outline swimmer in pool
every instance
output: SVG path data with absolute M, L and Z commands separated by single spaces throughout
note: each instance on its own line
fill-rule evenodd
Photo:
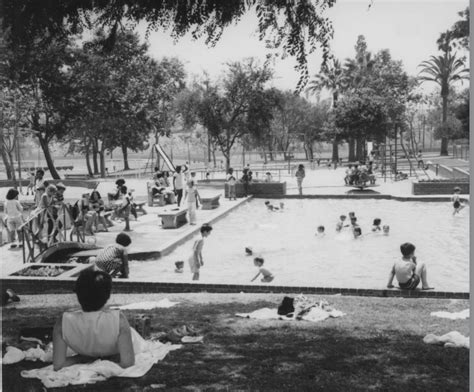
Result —
M 324 237 L 325 235 L 325 227 L 323 225 L 319 225 L 317 229 L 317 233 L 315 235 L 318 237 Z
M 354 239 L 358 239 L 358 238 L 362 237 L 362 232 L 360 227 L 359 226 L 355 226 L 353 229 L 353 231 Z
M 259 271 L 256 276 L 252 279 L 251 278 L 252 283 L 260 274 L 264 275 L 260 282 L 271 282 L 274 278 L 273 274 L 269 271 L 267 269 L 263 268 L 264 260 L 262 257 L 255 257 L 254 260 L 254 264 L 258 269 L 259 267 Z
M 460 212 L 460 210 L 464 208 L 465 206 L 461 203 L 460 196 L 460 189 L 459 187 L 455 187 L 453 196 L 451 198 L 452 203 L 453 201 L 454 212 L 453 210 L 453 215 L 454 215 Z
M 336 230 L 337 232 L 341 232 L 344 227 L 349 227 L 348 223 L 347 225 L 346 223 L 345 225 L 346 215 L 341 215 L 339 220 L 336 225 Z
M 381 219 L 377 218 L 375 218 L 373 222 L 372 231 L 373 232 L 380 232 L 382 231 L 381 224 Z
M 274 212 L 274 211 L 278 211 L 279 209 L 278 207 L 274 206 L 267 200 L 264 204 L 265 204 L 268 210 Z

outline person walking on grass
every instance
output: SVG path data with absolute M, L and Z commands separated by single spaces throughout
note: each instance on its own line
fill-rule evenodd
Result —
M 305 177 L 305 169 L 303 164 L 300 164 L 295 174 L 295 176 L 297 180 L 297 185 L 299 193 L 299 195 L 302 195 L 302 184 L 303 180 Z
M 188 260 L 193 276 L 192 280 L 199 280 L 200 266 L 201 268 L 204 264 L 203 262 L 202 251 L 204 243 L 204 239 L 209 236 L 212 230 L 212 226 L 208 224 L 203 224 L 200 229 L 201 234 L 201 238 L 200 238 L 194 242 L 192 254 Z
M 415 254 L 415 246 L 408 242 L 401 245 L 400 248 L 402 254 L 402 258 L 394 263 L 389 275 L 389 279 L 387 284 L 387 288 L 394 288 L 392 283 L 395 276 L 399 283 L 399 288 L 404 289 L 412 290 L 417 287 L 421 279 L 422 285 L 422 290 L 430 290 L 434 287 L 430 287 L 427 280 L 427 270 L 424 263 L 418 264 Z

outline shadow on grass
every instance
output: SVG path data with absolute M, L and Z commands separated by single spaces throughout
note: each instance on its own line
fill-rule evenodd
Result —
M 234 313 L 243 309 L 241 304 L 216 304 L 178 307 L 149 313 L 153 315 L 153 331 L 167 331 L 182 324 L 193 325 L 202 330 L 205 337 L 205 344 L 185 346 L 181 349 L 170 353 L 165 359 L 154 366 L 144 377 L 137 379 L 114 378 L 97 384 L 72 386 L 50 390 L 65 391 L 184 391 L 345 391 L 467 391 L 469 387 L 469 351 L 464 349 L 451 349 L 424 344 L 421 336 L 412 332 L 392 328 L 388 322 L 385 328 L 361 330 L 341 319 L 332 319 L 318 323 L 279 321 L 260 321 L 235 318 Z M 45 366 L 41 363 L 22 363 L 3 367 L 4 391 L 43 391 L 40 381 L 20 378 L 20 370 Z M 14 318 L 9 318 L 7 328 L 14 327 L 18 318 L 23 323 L 37 319 L 38 315 L 19 314 Z M 251 304 L 254 309 L 270 305 L 264 302 Z M 138 312 L 126 312 L 129 317 Z M 47 311 L 41 318 L 48 316 Z

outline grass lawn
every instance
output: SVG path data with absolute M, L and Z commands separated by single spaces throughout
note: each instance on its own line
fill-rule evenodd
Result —
M 326 299 L 333 307 L 347 314 L 343 317 L 320 322 L 241 319 L 235 316 L 235 312 L 249 312 L 264 307 L 276 308 L 283 298 L 284 294 L 163 294 L 145 295 L 112 295 L 111 304 L 121 304 L 167 298 L 181 303 L 171 308 L 148 311 L 124 311 L 130 320 L 134 314 L 144 313 L 152 315 L 152 332 L 167 331 L 184 324 L 200 328 L 205 336 L 204 344 L 186 345 L 181 349 L 169 353 L 165 359 L 154 366 L 144 377 L 137 379 L 115 378 L 101 383 L 50 389 L 56 391 L 318 391 L 469 391 L 469 351 L 461 348 L 446 348 L 423 343 L 422 338 L 429 333 L 441 335 L 454 330 L 469 336 L 469 320 L 450 320 L 430 316 L 430 312 L 444 310 L 454 312 L 469 308 L 469 301 L 457 300 L 377 298 L 330 296 L 311 296 L 317 299 Z M 18 306 L 3 308 L 3 343 L 17 340 L 19 328 L 54 325 L 55 318 L 75 303 L 73 296 L 53 296 L 28 296 L 37 302 L 29 307 L 28 299 L 22 299 Z M 3 367 L 3 391 L 44 391 L 40 380 L 21 378 L 20 370 L 46 366 L 42 362 L 23 362 Z M 43 300 L 47 305 L 39 305 Z

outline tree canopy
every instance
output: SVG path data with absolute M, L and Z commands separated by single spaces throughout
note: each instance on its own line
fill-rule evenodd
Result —
M 253 11 L 257 13 L 259 39 L 265 42 L 270 54 L 278 49 L 277 55 L 292 56 L 297 60 L 296 70 L 301 74 L 297 89 L 301 91 L 308 79 L 307 56 L 319 46 L 323 49 L 323 61 L 329 56 L 329 42 L 333 35 L 333 29 L 330 20 L 324 16 L 324 11 L 335 4 L 335 0 L 309 0 L 294 2 L 285 1 L 247 0 L 224 1 L 214 0 L 133 1 L 129 0 L 81 0 L 56 2 L 31 0 L 3 0 L 4 28 L 8 33 L 8 42 L 15 47 L 25 45 L 38 37 L 45 39 L 52 39 L 58 36 L 77 34 L 85 28 L 91 29 L 100 28 L 108 29 L 108 35 L 103 42 L 105 49 L 112 49 L 120 26 L 127 23 L 133 26 L 142 21 L 147 23 L 147 32 L 159 29 L 170 31 L 171 36 L 177 39 L 190 32 L 195 39 L 203 37 L 208 45 L 214 45 L 220 38 L 225 28 L 238 21 L 248 12 Z

